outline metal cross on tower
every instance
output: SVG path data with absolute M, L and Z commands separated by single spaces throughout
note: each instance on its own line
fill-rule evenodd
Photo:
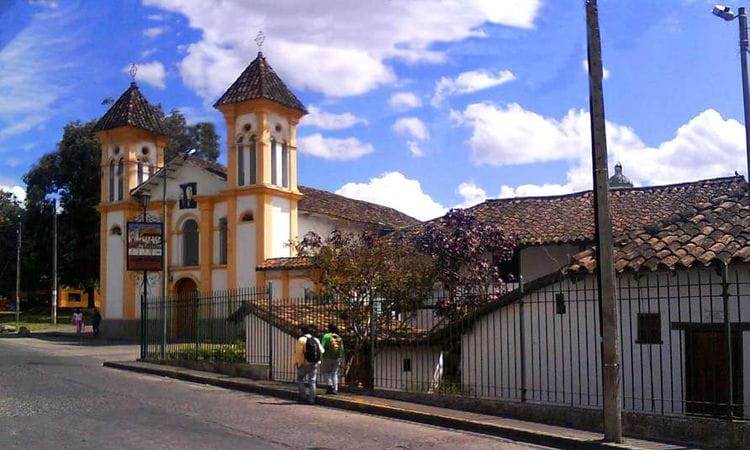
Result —
M 266 38 L 266 37 L 262 30 L 260 31 L 259 31 L 255 39 L 254 40 L 256 43 L 258 47 L 258 51 L 260 52 L 262 51 L 262 47 Z
M 130 74 L 132 83 L 133 82 L 135 82 L 135 78 L 138 70 L 137 64 L 133 63 L 130 68 L 128 72 Z

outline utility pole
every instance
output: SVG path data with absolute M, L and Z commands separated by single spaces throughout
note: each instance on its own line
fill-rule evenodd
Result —
M 54 199 L 53 204 L 53 274 L 52 297 L 52 304 L 51 308 L 52 324 L 57 325 L 57 315 L 58 293 L 58 280 L 57 267 L 58 257 L 57 250 L 58 252 L 57 237 L 57 199 Z
M 20 330 L 19 325 L 20 327 L 20 261 L 22 238 L 22 222 L 19 218 L 18 238 L 17 242 L 16 275 L 16 325 L 18 330 Z
M 169 249 L 168 240 L 169 235 L 168 220 L 167 193 L 167 163 L 165 154 L 162 169 L 162 316 L 163 314 L 161 356 L 162 360 L 166 357 L 167 335 L 167 319 L 168 283 L 168 254 Z
M 750 88 L 748 80 L 748 64 L 747 60 L 748 48 L 748 40 L 747 15 L 745 7 L 739 7 L 738 12 L 739 21 L 741 69 L 742 77 L 743 100 L 745 127 L 746 151 L 746 159 L 747 163 L 748 179 L 750 179 L 750 124 L 747 123 L 750 119 Z
M 586 0 L 587 41 L 589 76 L 590 107 L 594 193 L 595 233 L 597 264 L 597 277 L 600 319 L 604 426 L 604 437 L 606 441 L 618 443 L 622 442 L 620 374 L 619 328 L 614 285 L 613 242 L 610 212 L 605 121 L 602 78 L 603 71 L 597 0 Z

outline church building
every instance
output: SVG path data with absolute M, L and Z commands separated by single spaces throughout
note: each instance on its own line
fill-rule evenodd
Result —
M 146 217 L 147 221 L 162 222 L 162 181 L 167 179 L 165 234 L 168 245 L 168 286 L 171 293 L 207 292 L 235 288 L 270 285 L 275 297 L 300 297 L 313 287 L 303 259 L 297 258 L 289 243 L 313 230 L 324 237 L 335 229 L 345 231 L 390 230 L 419 223 L 416 219 L 392 209 L 298 184 L 296 129 L 300 119 L 306 114 L 305 107 L 271 68 L 261 52 L 214 105 L 223 115 L 227 132 L 227 167 L 195 157 L 181 155 L 165 162 L 166 133 L 160 118 L 133 82 L 97 123 L 94 131 L 101 143 L 101 166 L 100 237 L 101 241 L 100 286 L 104 330 L 110 336 L 137 336 L 143 280 L 142 273 L 128 271 L 126 265 L 126 223 L 144 219 L 140 199 L 144 194 L 150 197 Z M 148 274 L 148 292 L 161 293 L 161 271 Z

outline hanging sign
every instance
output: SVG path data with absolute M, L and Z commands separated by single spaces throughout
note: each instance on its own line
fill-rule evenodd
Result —
M 127 270 L 136 271 L 162 271 L 163 238 L 163 230 L 162 223 L 154 222 L 127 222 Z

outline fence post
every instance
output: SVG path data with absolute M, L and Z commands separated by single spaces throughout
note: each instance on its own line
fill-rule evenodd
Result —
M 375 388 L 375 356 L 376 344 L 375 303 L 375 299 L 371 295 L 370 300 L 370 378 L 371 386 L 374 391 Z
M 524 321 L 523 309 L 524 287 L 523 275 L 519 275 L 519 291 L 520 295 L 519 300 L 519 320 L 520 324 L 519 329 L 520 337 L 519 335 L 520 355 L 520 376 L 521 380 L 520 385 L 521 401 L 525 403 L 527 394 L 526 383 L 526 378 L 525 373 L 526 369 L 525 344 Z
M 267 322 L 268 332 L 267 340 L 268 338 L 268 360 L 269 372 L 268 379 L 273 381 L 273 337 L 271 321 L 272 313 L 272 303 L 273 293 L 272 284 L 268 282 L 267 287 L 267 298 L 268 318 Z
M 199 326 L 200 324 L 199 319 L 201 300 L 202 296 L 200 292 L 196 292 L 193 297 L 193 301 L 192 314 L 194 317 L 194 334 L 195 354 L 195 358 L 197 361 L 200 350 L 199 334 L 200 330 Z
M 140 320 L 140 359 L 145 359 L 146 351 L 146 307 L 147 297 L 142 295 L 141 303 Z
M 728 266 L 726 262 L 722 262 L 721 265 L 722 289 L 722 294 L 724 317 L 724 322 L 726 337 L 727 365 L 728 381 L 728 387 L 727 416 L 731 419 L 733 415 L 733 373 L 732 369 L 733 365 L 732 356 L 732 346 L 731 325 L 729 307 L 729 295 L 728 270 Z

